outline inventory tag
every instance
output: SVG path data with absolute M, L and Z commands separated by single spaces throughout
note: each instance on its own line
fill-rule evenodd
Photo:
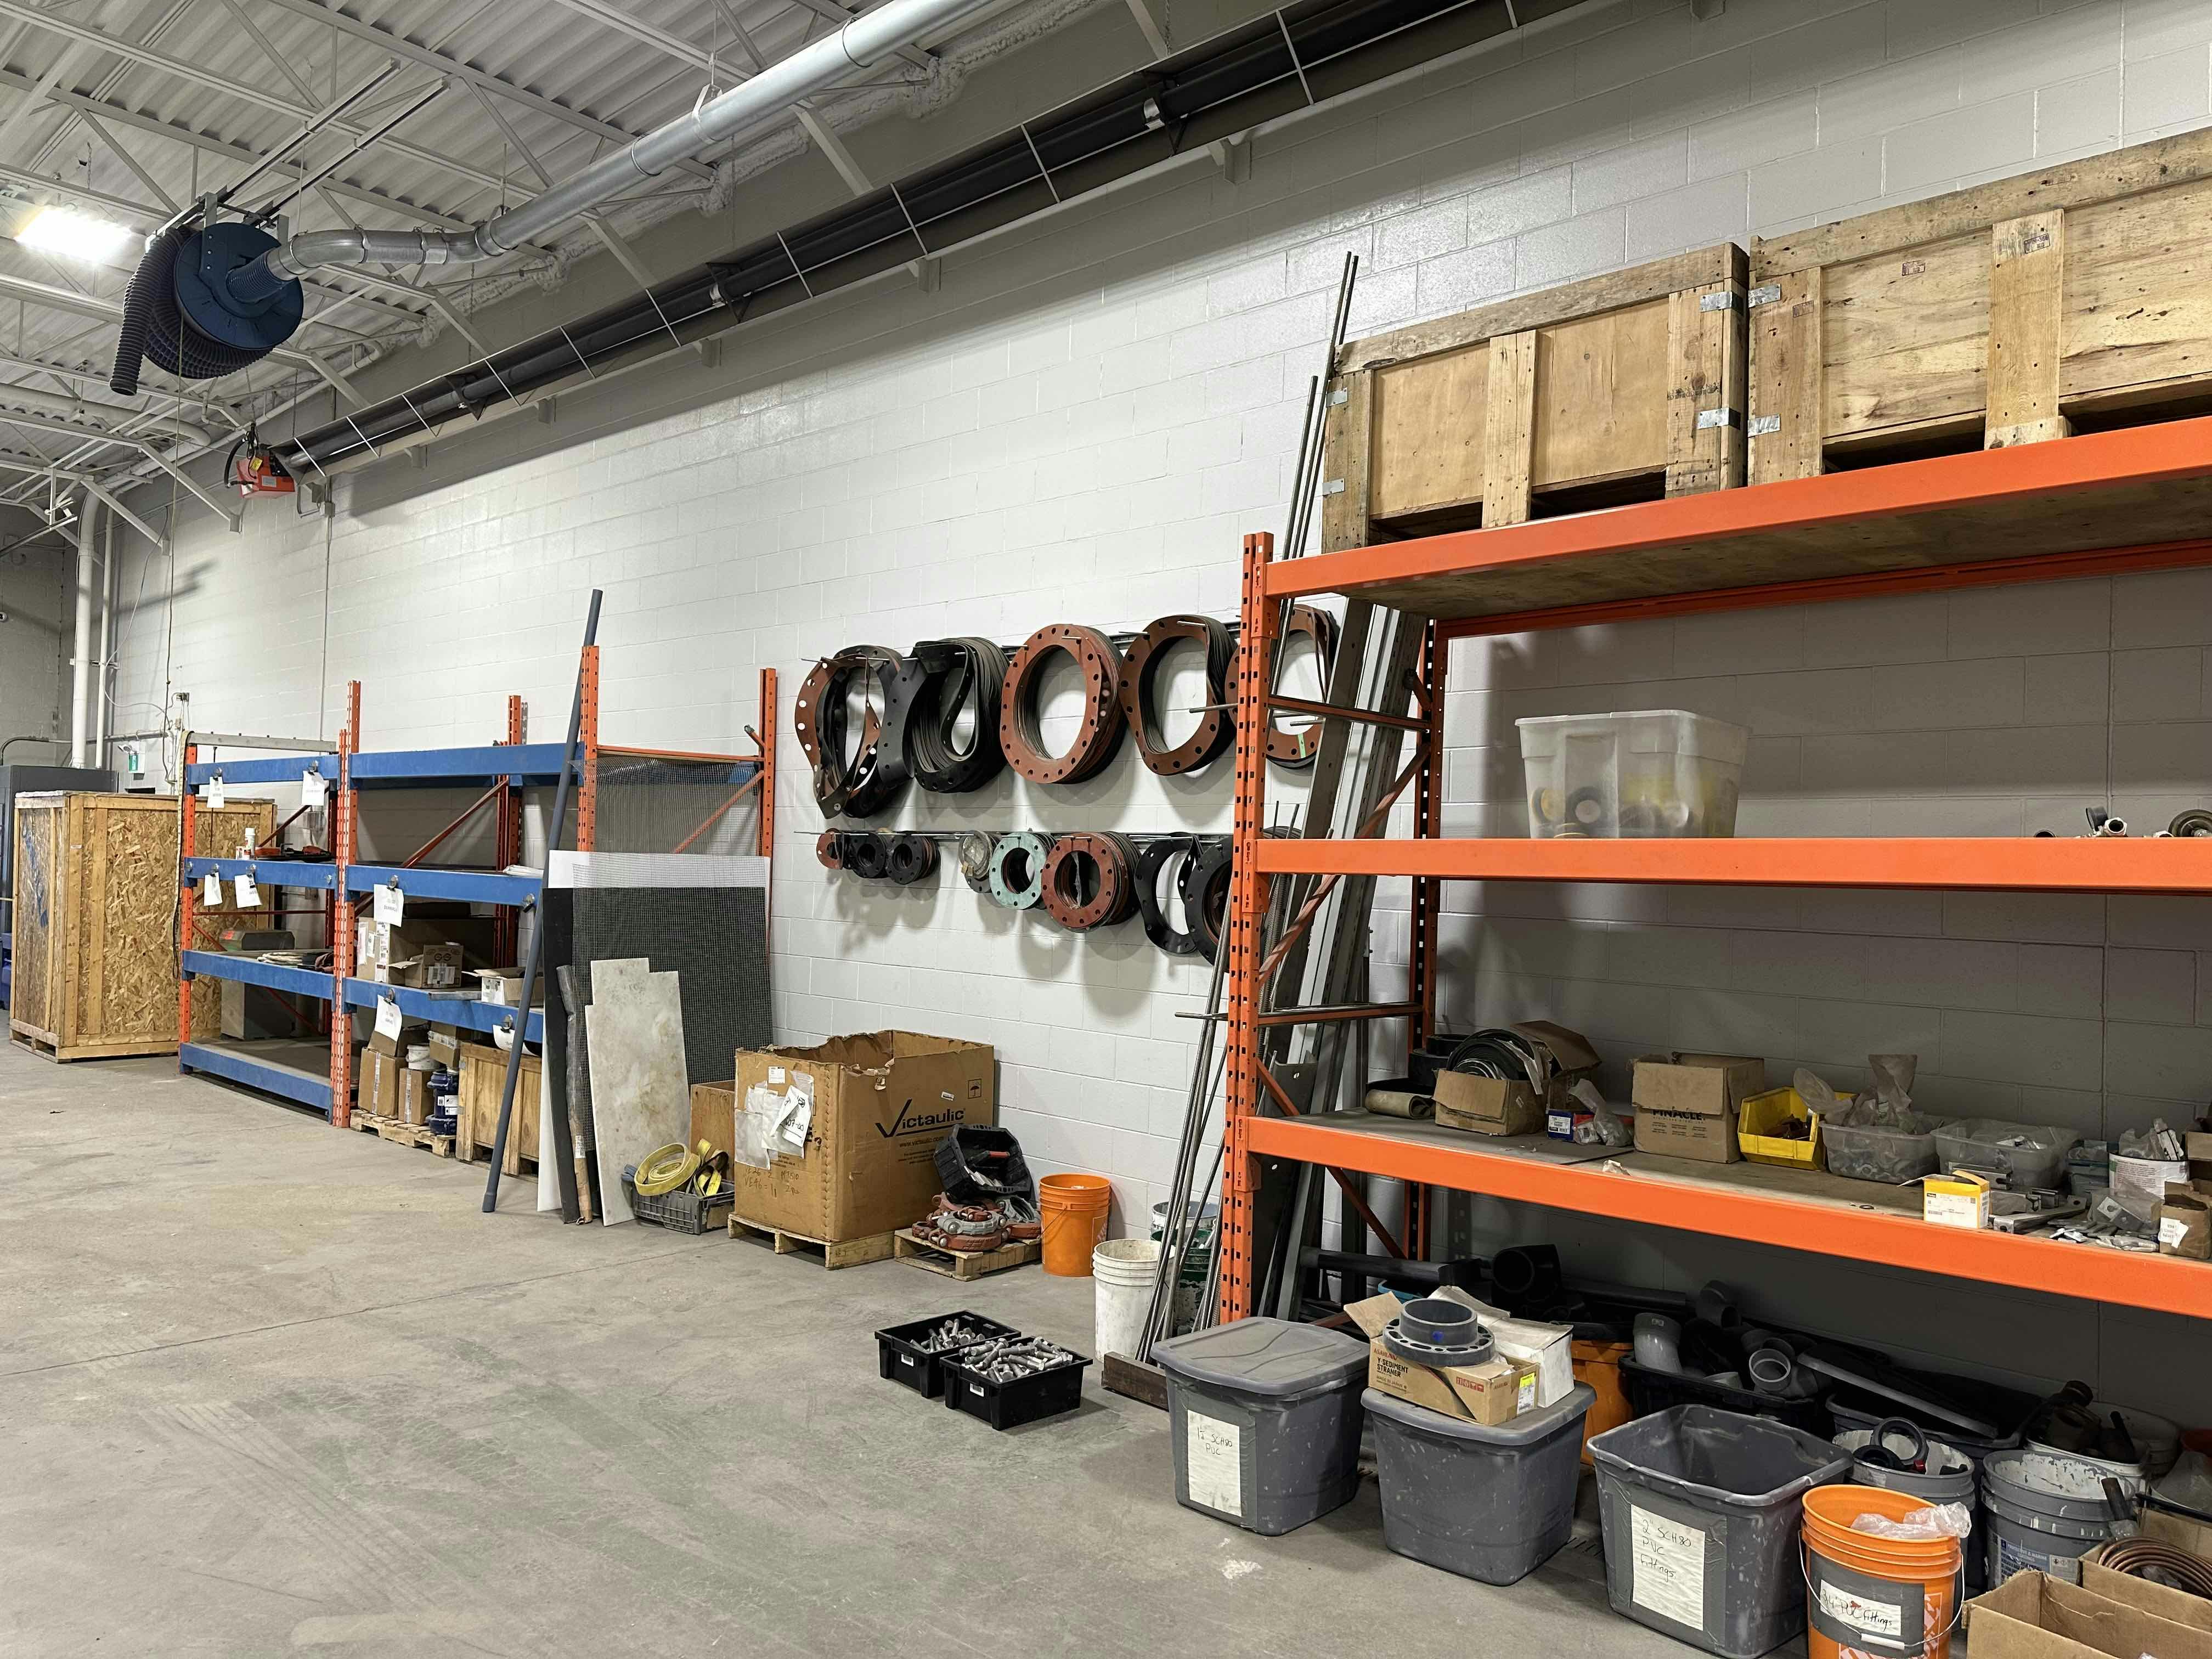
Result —
M 396 1042 L 402 1028 L 402 1013 L 396 999 L 380 1000 L 374 1025 L 375 1033 Z
M 243 908 L 259 908 L 262 902 L 254 878 L 251 873 L 241 872 L 234 878 L 234 887 L 237 904 Z
M 202 886 L 202 902 L 210 907 L 220 907 L 223 902 L 222 879 L 217 872 L 210 872 L 204 876 Z
M 324 803 L 326 793 L 325 781 L 319 769 L 309 769 L 302 772 L 301 786 L 301 800 L 303 807 L 320 807 Z
M 400 925 L 404 919 L 404 896 L 401 887 L 396 883 L 377 885 L 374 890 L 373 920 L 377 923 L 390 926 Z
M 218 774 L 211 778 L 206 787 L 206 804 L 210 810 L 222 811 L 227 804 L 223 778 Z

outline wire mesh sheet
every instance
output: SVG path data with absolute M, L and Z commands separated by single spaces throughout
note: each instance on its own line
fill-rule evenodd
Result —
M 690 757 L 602 748 L 599 751 L 594 842 L 605 853 L 683 853 L 703 854 L 750 854 L 758 851 L 760 785 L 752 781 L 760 769 L 753 762 Z

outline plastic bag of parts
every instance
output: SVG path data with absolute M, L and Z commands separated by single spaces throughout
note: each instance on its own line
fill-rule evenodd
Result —
M 1573 1097 L 1593 1113 L 1589 1121 L 1577 1125 L 1572 1134 L 1576 1143 L 1620 1148 L 1631 1146 L 1632 1138 L 1626 1126 L 1589 1079 L 1584 1079 L 1572 1085 L 1570 1092 Z
M 738 1117 L 732 1157 L 736 1162 L 760 1170 L 772 1168 L 775 1149 L 778 1116 L 785 1103 L 784 1092 L 756 1084 L 747 1091 L 744 1109 Z
M 1911 1091 L 1917 1072 L 1917 1054 L 1869 1054 L 1868 1062 L 1875 1086 L 1854 1097 L 1838 1097 L 1825 1082 L 1809 1071 L 1800 1067 L 1793 1078 L 1794 1085 L 1823 1121 L 1840 1127 L 1893 1128 L 1916 1134 L 1931 1132 L 1934 1124 L 1912 1110 Z
M 2113 1152 L 2114 1156 L 2174 1162 L 2184 1160 L 2185 1155 L 2180 1138 L 2160 1118 L 2146 1132 L 2124 1132 Z
M 1973 1516 L 1970 1506 L 1954 1503 L 1929 1506 L 1911 1511 L 1899 1520 L 1893 1520 L 1876 1513 L 1863 1513 L 1852 1522 L 1852 1530 L 1893 1540 L 1929 1540 L 1947 1537 L 1965 1540 L 1973 1532 Z

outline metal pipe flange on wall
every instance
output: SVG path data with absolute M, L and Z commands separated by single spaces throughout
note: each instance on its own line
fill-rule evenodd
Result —
M 1043 785 L 1079 782 L 1102 769 L 1116 752 L 1127 727 L 1120 699 L 1121 659 L 1109 639 L 1096 629 L 1055 623 L 1038 630 L 1018 650 L 1009 666 L 1001 699 L 999 738 L 1008 762 L 1020 775 Z M 1046 750 L 1040 726 L 1040 689 L 1054 655 L 1063 653 L 1073 659 L 1083 678 L 1084 712 L 1076 738 L 1065 753 L 1056 756 Z
M 833 871 L 842 869 L 845 864 L 844 835 L 834 830 L 825 830 L 817 836 L 816 849 L 817 860 L 823 868 Z
M 1214 617 L 1195 614 L 1181 614 L 1156 619 L 1124 651 L 1120 696 L 1124 719 L 1146 767 L 1160 775 L 1182 774 L 1206 765 L 1223 754 L 1234 740 L 1234 727 L 1230 708 L 1236 642 L 1227 624 Z M 1181 744 L 1169 744 L 1158 702 L 1160 669 L 1174 645 L 1182 641 L 1195 641 L 1205 649 L 1206 690 L 1196 728 Z
M 975 636 L 919 642 L 911 655 L 917 674 L 906 727 L 906 756 L 915 781 L 926 792 L 961 794 L 978 789 L 996 777 L 1007 763 L 997 732 L 1008 665 L 1006 653 L 994 642 Z M 958 729 L 964 711 L 973 721 L 963 750 Z
M 1078 832 L 1056 836 L 1044 871 L 1042 903 L 1053 918 L 1069 931 L 1085 931 L 1125 920 L 1137 910 L 1136 848 L 1127 837 L 1112 833 Z
M 1024 909 L 1036 906 L 1042 896 L 1044 872 L 1051 848 L 1045 837 L 1030 832 L 1017 831 L 1000 837 L 995 845 L 989 876 L 989 890 L 994 900 L 1005 908 Z
M 989 892 L 996 844 L 994 837 L 982 831 L 970 830 L 961 834 L 957 845 L 958 866 L 963 878 L 973 890 L 981 893 Z
M 890 838 L 883 835 L 868 832 L 847 833 L 843 838 L 844 868 L 855 876 L 866 879 L 879 879 L 886 874 L 889 862 Z
M 1148 842 L 1140 851 L 1135 867 L 1135 883 L 1139 908 L 1148 939 L 1166 955 L 1179 956 L 1198 953 L 1201 947 L 1193 923 L 1189 931 L 1177 931 L 1169 921 L 1159 895 L 1164 877 L 1180 882 L 1201 846 L 1200 838 L 1192 834 L 1161 836 Z

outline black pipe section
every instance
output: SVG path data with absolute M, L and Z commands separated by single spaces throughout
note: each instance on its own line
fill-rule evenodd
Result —
M 1109 84 L 949 160 L 781 234 L 774 234 L 617 303 L 278 445 L 277 458 L 296 475 L 501 404 L 664 342 L 680 344 L 835 291 L 921 258 L 943 253 L 1060 204 L 1090 195 L 1212 142 L 1225 139 L 1583 3 L 1577 0 L 1303 0 Z

